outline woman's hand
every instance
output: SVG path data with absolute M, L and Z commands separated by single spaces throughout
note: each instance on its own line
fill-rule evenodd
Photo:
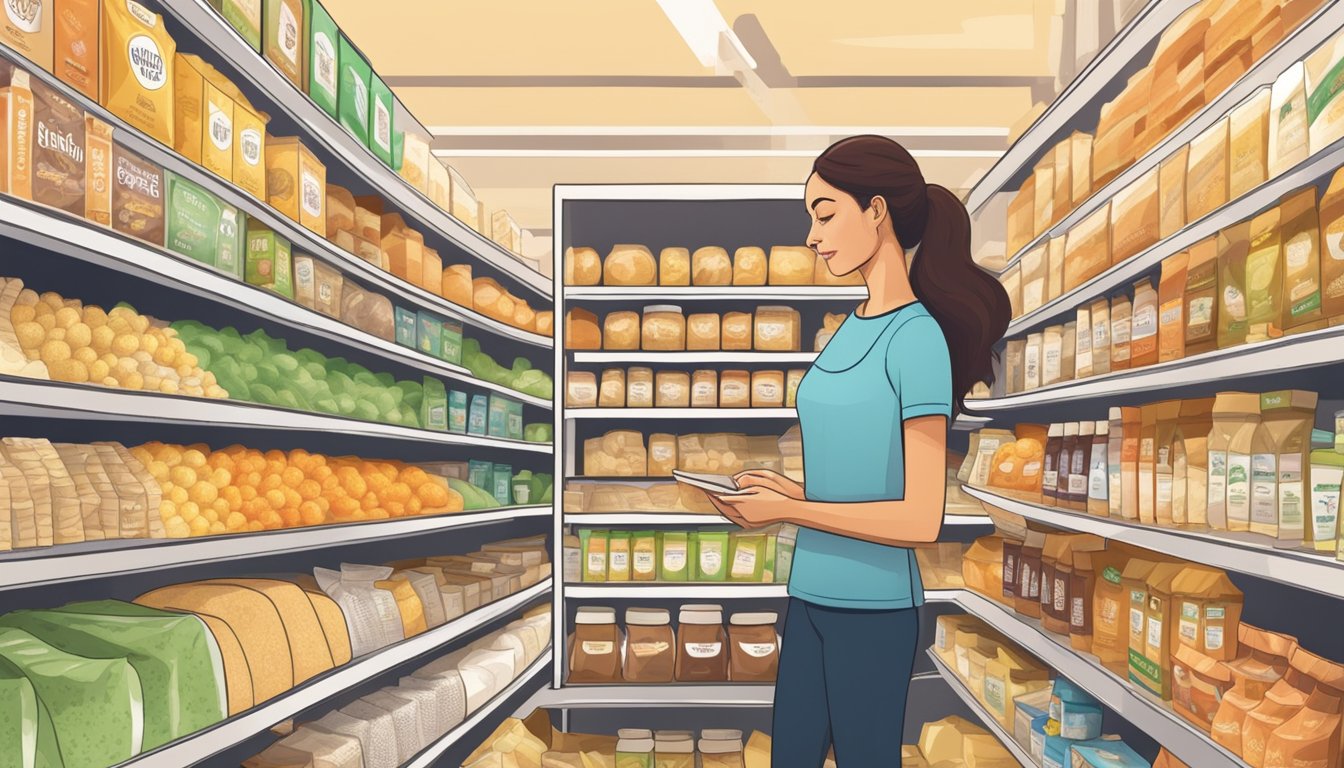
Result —
M 751 469 L 739 473 L 733 476 L 741 489 L 760 487 L 775 491 L 782 495 L 795 500 L 801 500 L 805 498 L 804 489 L 802 485 L 775 471 L 766 469 Z
M 723 494 L 708 494 L 709 499 L 724 516 L 734 523 L 745 528 L 756 528 L 792 519 L 791 511 L 802 504 L 802 500 L 789 497 L 778 491 L 764 486 L 755 486 L 737 493 Z

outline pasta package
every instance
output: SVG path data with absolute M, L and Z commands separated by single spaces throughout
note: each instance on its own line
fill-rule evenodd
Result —
M 1270 102 L 1271 96 L 1270 89 L 1266 87 L 1259 90 L 1248 99 L 1233 110 L 1230 117 L 1229 160 L 1228 181 L 1229 199 L 1237 199 L 1264 182 L 1268 177 L 1267 157 L 1269 141 Z
M 99 66 L 102 103 L 111 112 L 167 146 L 175 146 L 173 67 L 176 44 L 167 31 L 161 17 L 133 0 L 106 0 L 103 5 L 102 41 Z
M 1163 161 L 1158 172 L 1159 206 L 1159 237 L 1164 238 L 1170 237 L 1184 227 L 1187 221 L 1186 214 L 1186 180 L 1189 146 L 1185 145 Z
M 1228 118 L 1223 118 L 1193 140 L 1190 145 L 1186 183 L 1186 222 L 1197 221 L 1226 203 L 1228 199 Z
M 1160 209 L 1158 191 L 1158 169 L 1154 168 L 1145 174 L 1116 195 L 1111 205 L 1111 249 L 1110 260 L 1112 264 L 1117 264 L 1137 254 L 1157 242 L 1160 236 Z
M 1064 291 L 1070 291 L 1100 274 L 1111 264 L 1109 223 L 1111 205 L 1107 203 L 1075 226 L 1067 235 L 1064 263 Z

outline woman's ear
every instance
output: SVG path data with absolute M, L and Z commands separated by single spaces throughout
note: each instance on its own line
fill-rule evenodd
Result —
M 881 196 L 874 196 L 871 201 L 867 212 L 871 218 L 872 225 L 881 225 L 888 215 L 887 201 Z

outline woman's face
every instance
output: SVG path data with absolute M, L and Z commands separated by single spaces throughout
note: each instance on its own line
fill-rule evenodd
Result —
M 879 227 L 885 223 L 885 201 L 878 197 L 865 212 L 853 197 L 827 183 L 817 174 L 813 173 L 808 179 L 805 189 L 805 204 L 812 222 L 806 243 L 827 263 L 832 274 L 838 277 L 849 274 L 867 263 L 877 252 L 880 240 Z

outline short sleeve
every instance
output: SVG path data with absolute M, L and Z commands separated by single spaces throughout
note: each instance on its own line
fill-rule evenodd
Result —
M 919 315 L 903 323 L 894 333 L 887 347 L 886 358 L 887 375 L 899 398 L 902 421 L 923 416 L 940 415 L 952 419 L 952 382 L 950 358 L 947 345 L 941 328 L 931 316 Z

